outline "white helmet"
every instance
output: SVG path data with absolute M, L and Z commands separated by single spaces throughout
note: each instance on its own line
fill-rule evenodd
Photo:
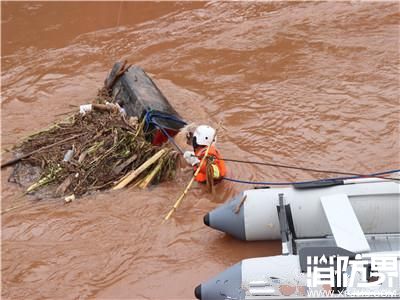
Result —
M 204 146 L 209 146 L 212 142 L 213 137 L 214 137 L 214 141 L 216 141 L 215 133 L 216 133 L 215 129 L 207 125 L 201 125 L 196 128 L 196 129 L 193 134 L 193 139 L 196 144 Z

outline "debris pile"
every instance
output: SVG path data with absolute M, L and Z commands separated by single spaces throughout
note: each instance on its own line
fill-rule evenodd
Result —
M 54 124 L 51 128 L 31 135 L 15 148 L 16 152 L 22 157 L 12 175 L 14 181 L 21 184 L 27 178 L 25 174 L 27 169 L 39 171 L 24 184 L 27 188 L 25 192 L 29 193 L 46 189 L 51 191 L 50 196 L 81 196 L 92 191 L 123 188 L 129 184 L 142 188 L 174 178 L 178 154 L 166 145 L 156 146 L 146 139 L 147 134 L 144 130 L 144 122 L 139 122 L 136 117 L 128 117 L 121 112 L 117 104 L 92 104 L 90 108 L 70 116 L 64 121 Z M 99 93 L 97 103 L 104 103 L 104 95 Z

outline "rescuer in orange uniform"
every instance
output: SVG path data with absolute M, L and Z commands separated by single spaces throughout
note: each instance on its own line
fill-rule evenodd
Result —
M 195 130 L 191 138 L 194 151 L 187 151 L 184 153 L 184 157 L 187 162 L 194 167 L 195 172 L 199 166 L 200 162 L 204 156 L 206 152 L 208 146 L 211 145 L 206 159 L 202 165 L 200 171 L 195 179 L 198 182 L 205 183 L 207 179 L 207 165 L 212 168 L 212 171 L 214 182 L 220 181 L 226 174 L 226 169 L 225 164 L 218 150 L 216 149 L 215 144 L 216 139 L 215 134 L 216 133 L 215 129 L 209 126 L 205 125 L 199 125 Z

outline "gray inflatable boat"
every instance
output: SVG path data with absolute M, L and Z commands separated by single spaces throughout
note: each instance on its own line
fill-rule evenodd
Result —
M 278 256 L 246 259 L 231 267 L 195 288 L 195 296 L 201 300 L 244 299 L 297 299 L 335 297 L 356 299 L 400 297 L 399 275 L 400 265 L 400 223 L 399 219 L 400 185 L 396 182 L 373 178 L 348 181 L 326 187 L 249 190 L 242 193 L 229 202 L 216 209 L 205 216 L 205 224 L 244 240 L 282 239 L 282 255 Z M 389 261 L 391 273 L 384 274 L 377 272 L 377 262 Z M 328 274 L 334 278 L 324 285 L 319 281 L 310 284 L 310 279 L 317 278 L 319 268 L 323 268 L 322 279 L 327 279 Z M 341 284 L 338 280 L 339 273 L 342 279 L 350 280 L 350 285 Z M 344 259 L 348 261 L 346 265 L 337 264 Z M 329 265 L 329 272 L 325 269 Z
M 335 223 L 335 217 L 340 222 L 347 219 L 347 226 L 359 226 L 365 234 L 380 233 L 394 233 L 399 231 L 400 189 L 400 183 L 376 178 L 358 179 L 343 181 L 327 187 L 305 187 L 297 186 L 285 188 L 256 189 L 244 191 L 226 203 L 210 212 L 204 216 L 204 223 L 208 226 L 231 235 L 238 239 L 251 241 L 258 240 L 275 240 L 281 238 L 279 218 L 279 202 L 280 194 L 283 198 L 284 204 L 282 208 L 285 212 L 288 219 L 288 224 L 295 238 L 313 238 L 324 237 L 331 234 L 331 230 Z M 355 216 L 348 215 L 353 211 Z

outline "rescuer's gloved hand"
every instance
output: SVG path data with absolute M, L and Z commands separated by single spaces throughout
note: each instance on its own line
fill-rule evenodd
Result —
M 195 155 L 193 151 L 185 151 L 183 156 L 187 162 L 189 164 L 193 166 L 200 163 L 200 161 Z

